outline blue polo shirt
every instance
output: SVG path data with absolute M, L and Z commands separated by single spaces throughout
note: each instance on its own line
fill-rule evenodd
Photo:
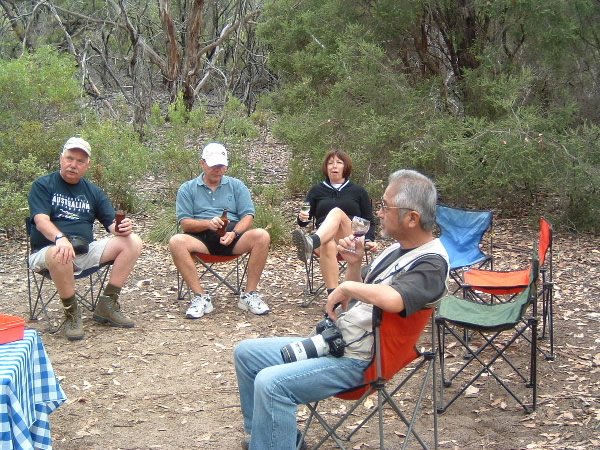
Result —
M 220 184 L 214 192 L 203 181 L 204 173 L 198 177 L 182 184 L 177 193 L 176 208 L 176 215 L 178 223 L 184 218 L 201 219 L 211 219 L 216 216 L 221 216 L 224 209 L 228 209 L 228 217 L 230 221 L 238 222 L 246 215 L 255 215 L 255 210 L 249 190 L 241 180 L 227 176 L 223 176 Z

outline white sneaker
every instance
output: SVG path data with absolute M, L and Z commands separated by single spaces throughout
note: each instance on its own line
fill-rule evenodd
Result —
M 214 308 L 211 299 L 210 295 L 206 294 L 202 294 L 200 295 L 196 295 L 191 301 L 190 307 L 186 310 L 186 317 L 190 319 L 199 319 L 204 315 L 212 312 Z
M 271 310 L 268 306 L 263 300 L 261 295 L 257 291 L 247 292 L 240 295 L 240 299 L 237 307 L 245 311 L 249 311 L 256 315 L 262 315 L 266 314 Z

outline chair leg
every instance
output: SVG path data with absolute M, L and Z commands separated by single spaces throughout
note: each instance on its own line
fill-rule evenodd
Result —
M 532 412 L 536 408 L 537 385 L 536 375 L 537 371 L 537 318 L 533 317 L 528 320 L 526 325 L 518 329 L 511 339 L 500 348 L 494 344 L 494 340 L 502 332 L 497 332 L 490 337 L 482 333 L 477 333 L 487 342 L 475 351 L 467 347 L 466 343 L 457 332 L 442 322 L 442 326 L 463 346 L 471 353 L 472 359 L 464 363 L 452 376 L 448 382 L 444 380 L 444 348 L 443 335 L 440 336 L 440 359 L 442 379 L 440 391 L 440 405 L 437 412 L 442 413 L 458 399 L 483 373 L 487 373 L 493 377 L 518 404 L 528 413 Z M 532 406 L 526 405 L 498 375 L 492 366 L 499 358 L 503 359 L 523 381 L 526 387 L 533 388 L 532 395 Z M 529 340 L 531 347 L 529 378 L 524 377 L 520 370 L 510 361 L 505 352 L 519 337 L 523 336 L 527 329 L 531 330 L 532 336 Z M 478 361 L 482 368 L 466 382 L 462 386 L 447 403 L 443 404 L 443 388 L 450 386 L 451 382 L 467 368 L 474 361 Z M 488 361 L 482 360 L 480 356 L 487 347 L 495 350 L 494 356 Z
M 315 265 L 317 259 L 313 253 L 309 261 L 305 261 L 306 285 L 305 294 L 305 298 L 300 307 L 308 307 L 324 292 L 326 288 L 324 283 L 322 283 L 317 287 L 315 286 L 316 282 Z
M 553 301 L 553 283 L 546 281 L 543 282 L 542 305 L 542 334 L 539 339 L 546 339 L 546 330 L 548 330 L 548 337 L 550 349 L 548 353 L 544 353 L 546 360 L 555 360 L 554 348 L 554 344 Z

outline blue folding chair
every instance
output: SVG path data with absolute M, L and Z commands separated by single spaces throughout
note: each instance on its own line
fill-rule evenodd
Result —
M 482 210 L 470 210 L 438 204 L 436 210 L 436 223 L 440 230 L 440 239 L 449 256 L 450 264 L 450 275 L 459 287 L 453 292 L 455 293 L 463 286 L 462 272 L 466 269 L 473 266 L 478 268 L 487 267 L 493 270 L 492 247 L 492 233 L 493 215 L 492 211 Z M 482 243 L 485 233 L 489 232 L 489 242 L 487 254 L 482 249 Z

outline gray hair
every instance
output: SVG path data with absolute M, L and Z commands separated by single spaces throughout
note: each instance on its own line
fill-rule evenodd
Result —
M 435 223 L 435 215 L 437 199 L 437 191 L 435 185 L 432 180 L 417 171 L 405 169 L 401 169 L 393 173 L 389 176 L 389 184 L 395 193 L 394 198 L 394 206 L 410 209 L 420 213 L 420 223 L 422 228 L 427 231 L 431 231 Z M 402 210 L 398 210 L 400 214 L 403 214 Z

